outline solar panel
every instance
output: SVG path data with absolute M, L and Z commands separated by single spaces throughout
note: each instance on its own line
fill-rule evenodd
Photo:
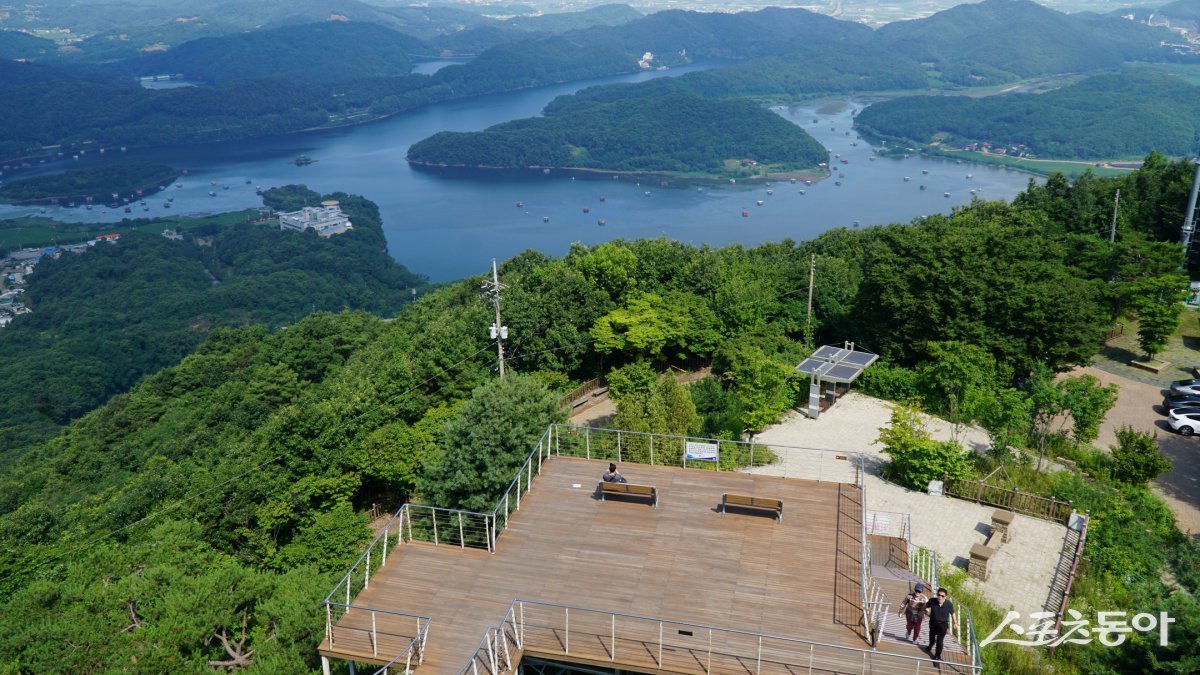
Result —
M 841 348 L 834 346 L 830 346 L 826 345 L 819 348 L 812 356 L 814 358 L 818 358 L 824 360 L 829 360 L 836 356 L 838 352 L 843 350 Z
M 835 365 L 824 374 L 823 379 L 827 379 L 840 382 L 851 382 L 861 373 L 863 369 L 852 365 Z
M 795 367 L 795 371 L 810 375 L 818 369 L 824 362 L 818 359 L 808 358 Z
M 879 357 L 869 352 L 862 352 L 831 345 L 821 347 L 797 366 L 795 370 L 815 379 L 833 381 L 843 383 L 850 383 Z

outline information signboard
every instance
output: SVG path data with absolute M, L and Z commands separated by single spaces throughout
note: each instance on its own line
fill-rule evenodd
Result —
M 691 460 L 712 461 L 717 461 L 718 457 L 719 447 L 719 443 L 709 443 L 688 441 L 686 444 L 686 458 Z

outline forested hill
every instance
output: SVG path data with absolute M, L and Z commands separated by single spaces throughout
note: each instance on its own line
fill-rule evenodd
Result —
M 431 40 L 439 47 L 457 53 L 478 53 L 495 45 L 529 38 L 533 33 L 554 34 L 596 26 L 612 26 L 621 25 L 641 18 L 643 14 L 625 4 L 610 4 L 590 8 L 577 12 L 517 16 L 501 21 L 485 24 L 478 27 L 437 36 Z
M 0 98 L 0 159 L 36 156 L 45 146 L 91 142 L 102 146 L 175 144 L 237 139 L 366 121 L 440 101 L 640 71 L 638 62 L 647 51 L 654 55 L 651 66 L 672 65 L 713 58 L 744 60 L 742 66 L 693 78 L 694 92 L 707 96 L 803 97 L 830 93 L 1008 81 L 1033 74 L 1104 68 L 1129 59 L 1152 61 L 1177 58 L 1148 38 L 1167 33 L 1130 22 L 1070 17 L 1017 0 L 989 0 L 981 5 L 944 12 L 906 26 L 879 30 L 797 9 L 771 9 L 733 14 L 664 11 L 617 26 L 598 25 L 496 45 L 468 63 L 445 68 L 432 75 L 393 76 L 387 57 L 407 42 L 385 32 L 393 26 L 362 28 L 332 26 L 265 30 L 189 47 L 108 36 L 125 54 L 150 53 L 122 63 L 122 76 L 99 82 L 92 74 L 74 81 L 41 81 L 19 76 Z M 277 40 L 297 31 L 334 36 L 358 30 L 378 40 L 315 40 L 313 52 L 302 60 L 321 67 L 293 69 L 273 54 Z M 154 91 L 138 89 L 127 76 L 162 68 L 201 73 L 219 83 L 212 86 Z M 408 31 L 419 16 L 444 27 L 439 9 L 419 8 L 373 9 L 396 18 Z M 273 3 L 263 13 L 272 25 L 281 10 Z M 1083 56 L 1069 58 L 1055 45 L 1067 45 Z M 220 45 L 235 51 L 229 58 L 218 54 Z M 67 55 L 63 64 L 90 58 Z M 88 44 L 72 45 L 87 54 Z M 214 20 L 203 12 L 196 21 Z M 366 67 L 353 67 L 359 57 Z
M 52 42 L 21 32 L 0 30 L 0 59 L 6 60 L 25 59 L 40 59 L 55 53 L 56 45 Z
M 901 98 L 870 105 L 857 116 L 856 125 L 863 133 L 878 138 L 906 139 L 926 144 L 942 133 L 947 144 L 960 145 L 966 142 L 983 142 L 1010 147 L 1022 145 L 1033 155 L 1057 158 L 1103 159 L 1135 157 L 1154 149 L 1177 157 L 1194 152 L 1200 117 L 1200 88 L 1178 78 L 1145 69 L 1137 69 L 1092 77 L 1072 86 L 1042 94 L 1011 94 L 980 98 L 953 96 L 922 96 Z
M 967 86 L 1005 82 L 1020 78 L 1114 67 L 1129 61 L 1144 60 L 1157 61 L 1168 57 L 1158 42 L 1166 36 L 1162 31 L 1119 18 L 1063 14 L 1028 0 L 986 0 L 977 4 L 964 4 L 920 20 L 896 22 L 878 29 L 879 45 L 892 52 L 930 65 L 939 77 L 949 82 Z
M 378 210 L 373 203 L 358 197 L 336 194 L 354 225 L 354 231 L 325 240 L 310 232 L 279 231 L 278 225 L 208 225 L 188 230 L 189 241 L 171 241 L 158 235 L 130 233 L 113 245 L 99 244 L 83 254 L 43 260 L 29 279 L 24 301 L 34 310 L 0 332 L 0 412 L 0 455 L 51 436 L 58 428 L 134 385 L 140 378 L 181 360 L 215 328 L 260 323 L 275 326 L 294 322 L 315 310 L 359 309 L 390 317 L 426 282 L 397 263 L 386 253 Z M 312 204 L 318 202 L 321 195 L 302 190 Z
M 248 78 L 283 77 L 310 82 L 333 82 L 375 77 L 407 75 L 411 68 L 408 53 L 428 53 L 433 49 L 420 40 L 378 25 L 366 23 L 322 22 L 226 36 L 196 39 L 165 52 L 153 53 L 114 64 L 111 71 L 119 74 L 137 76 L 180 73 L 187 79 L 215 83 Z
M 1133 176 L 1036 185 L 1013 204 L 981 202 L 907 225 L 831 231 L 810 242 L 713 249 L 659 239 L 577 246 L 560 259 L 529 251 L 502 264 L 509 375 L 495 379 L 494 347 L 485 335 L 493 310 L 478 292 L 480 278 L 467 279 L 425 296 L 388 323 L 361 313 L 316 314 L 272 333 L 260 326 L 214 330 L 192 356 L 147 378 L 0 471 L 0 594 L 0 662 L 32 672 L 200 672 L 231 656 L 216 636 L 246 635 L 238 653 L 261 673 L 315 672 L 326 618 L 320 602 L 362 550 L 369 506 L 423 498 L 444 508 L 494 503 L 556 412 L 558 397 L 582 381 L 604 373 L 634 400 L 672 401 L 673 417 L 623 406 L 619 426 L 730 439 L 771 422 L 808 390 L 792 370 L 813 345 L 849 339 L 879 349 L 885 361 L 872 367 L 903 397 L 918 391 L 920 373 L 979 373 L 988 362 L 1005 399 L 1028 395 L 1011 387 L 1043 368 L 1062 371 L 1087 362 L 1097 352 L 1116 303 L 1155 293 L 1161 280 L 1178 280 L 1179 246 L 1153 241 L 1164 222 L 1176 229 L 1190 180 L 1191 164 L 1153 157 Z M 1200 617 L 1191 593 L 1179 593 L 1165 606 L 1156 572 L 1174 552 L 1147 544 L 1133 562 L 1121 542 L 1148 542 L 1147 527 L 1129 520 L 1137 510 L 1124 503 L 1095 519 L 1087 571 L 1146 601 L 1146 612 L 1167 611 L 1185 626 Z M 1180 640 L 1167 650 L 1140 639 L 1115 650 L 1096 644 L 1061 650 L 1115 673 L 1171 653 L 1195 659 L 1196 641 Z M 660 384 L 653 367 L 711 361 L 716 376 L 683 390 Z M 801 343 L 811 256 L 817 257 L 812 309 L 819 323 L 808 347 Z M 1122 214 L 1117 243 L 1107 241 L 1110 195 L 1120 188 Z M 41 377 L 65 365 L 41 358 L 24 366 Z M 1074 498 L 1089 486 L 1075 473 L 1070 480 L 1057 495 Z M 296 277 L 281 273 L 253 289 L 261 294 Z M 264 255 L 238 262 L 239 273 L 271 264 Z M 963 362 L 934 361 L 943 353 L 970 356 Z M 1196 577 L 1180 577 L 1194 591 Z
M 737 100 L 711 100 L 686 92 L 668 78 L 641 85 L 606 88 L 607 100 L 572 101 L 572 97 L 562 97 L 547 108 L 548 116 L 507 122 L 479 132 L 441 132 L 410 146 L 408 161 L 421 164 L 500 168 L 539 167 L 563 167 L 629 171 L 694 172 L 722 174 L 728 171 L 741 171 L 741 160 L 751 160 L 771 172 L 813 168 L 827 157 L 824 148 L 799 127 L 752 102 Z

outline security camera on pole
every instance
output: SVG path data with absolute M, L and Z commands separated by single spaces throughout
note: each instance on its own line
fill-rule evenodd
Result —
M 495 309 L 495 322 L 489 328 L 489 338 L 496 341 L 497 345 L 499 374 L 502 379 L 505 371 L 503 343 L 508 337 L 508 327 L 502 325 L 500 313 L 500 292 L 507 287 L 499 283 L 495 258 L 492 263 L 493 280 L 483 282 L 483 290 L 490 297 Z

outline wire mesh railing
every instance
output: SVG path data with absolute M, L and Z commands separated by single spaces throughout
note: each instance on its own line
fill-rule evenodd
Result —
M 910 513 L 867 510 L 866 516 L 866 534 L 888 536 L 902 539 L 907 542 L 911 542 L 911 517 Z
M 673 620 L 538 601 L 515 600 L 499 625 L 490 628 L 458 675 L 501 675 L 515 671 L 513 655 L 516 651 L 549 659 L 564 659 L 593 664 L 610 663 L 621 669 L 705 674 L 738 672 L 753 675 L 792 672 L 858 672 L 886 675 L 939 672 L 937 668 L 925 658 Z M 965 671 L 978 673 L 978 667 L 962 665 Z M 886 613 L 889 608 L 881 606 L 878 611 Z
M 857 483 L 856 462 L 861 453 L 848 450 L 834 450 L 754 442 L 641 432 L 554 423 L 550 429 L 554 455 L 624 463 L 634 463 L 722 471 L 738 471 L 825 482 Z

